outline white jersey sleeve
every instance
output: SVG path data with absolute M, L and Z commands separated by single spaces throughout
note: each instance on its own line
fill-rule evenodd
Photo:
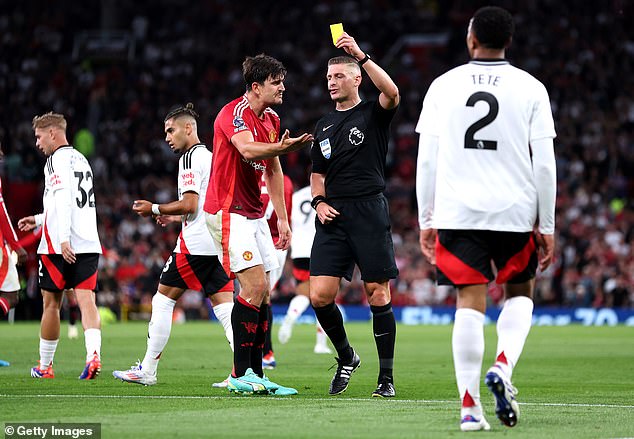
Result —
M 547 92 L 543 84 L 527 73 L 512 66 L 504 60 L 494 61 L 474 61 L 449 71 L 435 80 L 426 94 L 416 130 L 423 136 L 437 137 L 437 156 L 435 160 L 435 181 L 432 222 L 433 228 L 458 229 L 475 229 L 522 232 L 531 231 L 536 222 L 538 203 L 538 192 L 534 181 L 530 145 L 531 140 L 555 137 L 554 124 Z M 417 178 L 417 193 L 427 193 L 426 178 Z M 425 157 L 431 155 L 423 151 Z
M 292 198 L 292 203 L 291 226 L 292 231 L 291 246 L 291 259 L 310 258 L 311 251 L 315 232 L 315 221 L 316 213 L 311 204 L 312 198 L 310 185 L 294 192 Z
M 38 249 L 38 254 L 61 254 L 61 242 L 70 241 L 70 245 L 77 254 L 88 253 L 102 253 L 97 227 L 95 198 L 93 184 L 93 174 L 89 163 L 85 157 L 71 146 L 65 146 L 56 150 L 47 160 L 44 171 L 45 177 L 45 185 L 43 201 L 44 207 L 43 234 Z
M 193 192 L 198 194 L 198 204 L 196 212 L 191 214 L 182 216 L 182 228 L 173 252 L 196 255 L 219 255 L 207 226 L 203 208 L 207 191 L 211 169 L 212 153 L 201 143 L 191 148 L 181 156 L 179 160 L 178 183 L 178 199 L 182 200 L 185 192 Z

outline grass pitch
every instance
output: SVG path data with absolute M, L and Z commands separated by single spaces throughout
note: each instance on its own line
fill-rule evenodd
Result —
M 333 356 L 313 354 L 314 326 L 296 325 L 291 341 L 285 345 L 276 344 L 277 325 L 273 328 L 278 368 L 268 373 L 272 380 L 298 389 L 300 394 L 294 397 L 248 396 L 229 395 L 226 390 L 211 388 L 211 383 L 225 378 L 230 370 L 231 354 L 220 325 L 204 322 L 175 325 L 159 367 L 158 384 L 150 387 L 124 383 L 112 378 L 112 369 L 126 369 L 144 355 L 147 323 L 114 324 L 103 327 L 103 373 L 97 380 L 84 382 L 77 379 L 83 367 L 85 353 L 83 339 L 67 340 L 65 325 L 55 359 L 55 380 L 31 379 L 29 370 L 38 360 L 38 325 L 34 323 L 5 324 L 0 324 L 0 358 L 12 362 L 10 367 L 0 368 L 0 422 L 94 422 L 102 424 L 102 438 L 164 437 L 335 438 L 439 438 L 475 435 L 479 437 L 558 438 L 601 438 L 634 437 L 634 327 L 533 327 L 514 377 L 514 383 L 518 388 L 521 414 L 519 424 L 511 429 L 502 426 L 495 417 L 492 399 L 483 383 L 481 393 L 485 411 L 492 428 L 490 432 L 462 433 L 459 429 L 459 406 L 450 349 L 451 326 L 398 326 L 395 372 L 396 399 L 390 400 L 372 399 L 370 395 L 376 384 L 378 361 L 369 323 L 347 323 L 349 339 L 362 359 L 362 367 L 353 375 L 349 388 L 342 396 L 330 397 L 327 393 L 332 374 Z M 496 339 L 494 325 L 486 326 L 485 372 L 494 356 Z

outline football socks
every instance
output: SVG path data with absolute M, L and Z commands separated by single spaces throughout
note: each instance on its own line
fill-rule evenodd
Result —
M 379 382 L 386 380 L 392 382 L 393 378 L 393 368 L 394 352 L 396 333 L 396 324 L 391 303 L 381 306 L 370 306 L 373 318 L 373 332 L 378 354 L 380 371 L 379 372 Z
M 463 407 L 471 407 L 479 404 L 480 396 L 480 377 L 485 344 L 484 339 L 484 314 L 473 309 L 467 308 L 456 309 L 454 326 L 452 334 L 452 347 L 454 364 L 457 384 Z
M 344 363 L 348 363 L 352 361 L 354 352 L 348 341 L 346 332 L 343 323 L 343 318 L 341 312 L 334 302 L 322 307 L 313 307 L 318 320 L 327 335 L 330 339 L 338 354 L 340 360 Z
M 155 374 L 161 354 L 167 343 L 171 332 L 173 311 L 176 301 L 158 292 L 152 298 L 152 313 L 148 328 L 147 344 L 147 348 L 145 356 L 142 362 L 142 369 L 151 375 Z

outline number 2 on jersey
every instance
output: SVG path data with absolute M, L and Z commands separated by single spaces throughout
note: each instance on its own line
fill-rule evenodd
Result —
M 483 117 L 472 124 L 467 130 L 465 134 L 464 149 L 471 149 L 497 150 L 497 141 L 493 140 L 476 140 L 475 137 L 476 132 L 493 122 L 497 116 L 499 111 L 499 105 L 495 96 L 490 93 L 480 91 L 471 95 L 467 101 L 466 105 L 473 108 L 477 102 L 482 101 L 486 102 L 489 106 L 489 112 Z

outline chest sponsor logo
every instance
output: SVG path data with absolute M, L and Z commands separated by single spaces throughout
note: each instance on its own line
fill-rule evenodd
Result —
M 237 116 L 233 119 L 234 131 L 236 133 L 243 130 L 248 129 L 247 125 L 246 124 L 242 118 L 238 116 Z
M 270 130 L 268 134 L 269 140 L 272 144 L 273 143 L 275 142 L 277 138 L 277 134 L 275 130 Z
M 255 170 L 264 172 L 266 169 L 266 165 L 257 161 L 249 160 L 242 158 L 242 161 L 248 164 L 254 168 Z
M 328 160 L 331 156 L 331 147 L 330 143 L 329 138 L 319 142 L 320 148 L 323 156 Z
M 360 131 L 357 127 L 352 127 L 349 134 L 349 139 L 350 143 L 356 146 L 360 145 L 363 142 L 364 138 L 364 133 Z

